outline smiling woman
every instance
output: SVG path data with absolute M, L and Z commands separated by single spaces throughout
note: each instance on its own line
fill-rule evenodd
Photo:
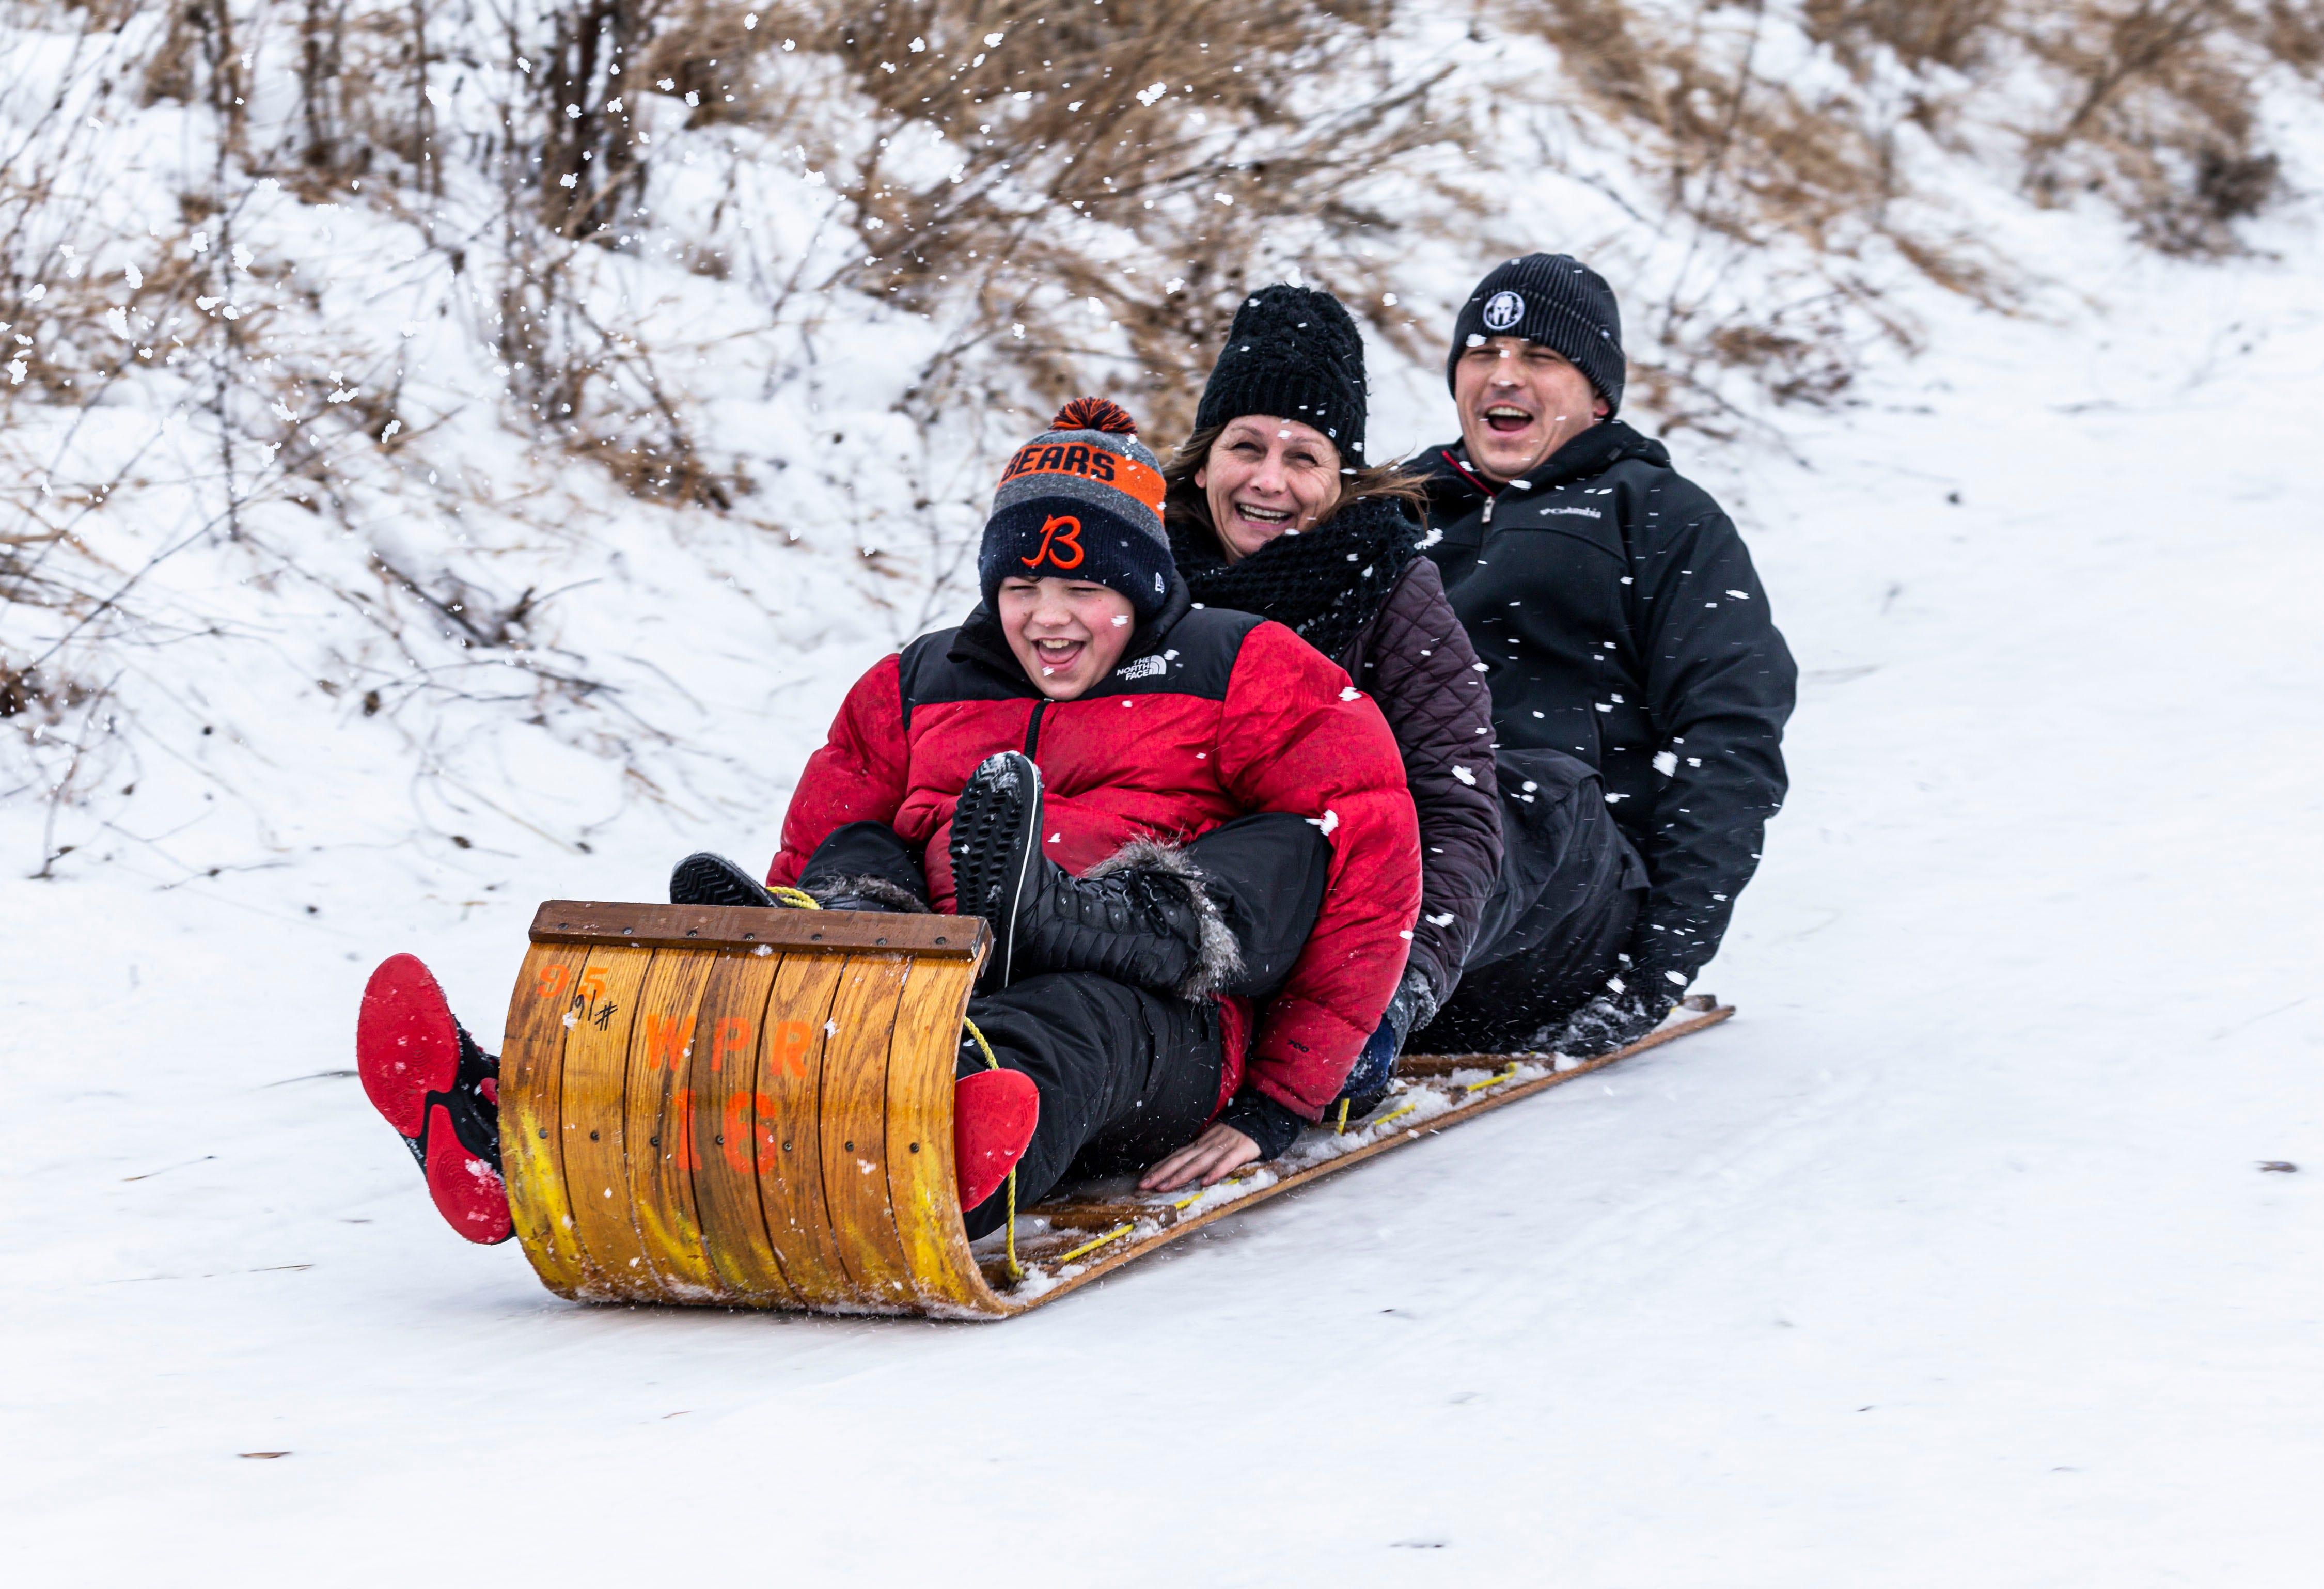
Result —
M 1197 410 L 1197 429 L 1163 470 L 1172 553 L 1195 602 L 1260 614 L 1284 624 L 1333 661 L 1377 701 L 1397 737 L 1422 835 L 1424 904 L 1400 991 L 1345 1090 L 1352 1103 L 1384 1087 L 1397 1050 L 1452 993 L 1500 864 L 1500 828 L 1491 745 L 1489 695 L 1465 633 L 1448 605 L 1434 564 L 1420 552 L 1416 477 L 1396 466 L 1368 466 L 1361 447 L 1367 412 L 1361 337 L 1344 307 L 1324 292 L 1277 283 L 1248 299 L 1239 310 Z
M 1267 416 L 1242 416 L 1228 422 L 1201 451 L 1202 460 L 1192 479 L 1201 490 L 1222 552 L 1229 563 L 1239 562 L 1286 532 L 1305 532 L 1339 505 L 1342 494 L 1337 448 L 1315 429 L 1300 421 Z

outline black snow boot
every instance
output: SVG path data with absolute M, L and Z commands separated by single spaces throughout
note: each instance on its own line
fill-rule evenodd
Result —
M 961 793 L 954 815 L 949 848 L 959 913 L 984 916 L 997 940 L 985 981 L 994 990 L 1042 972 L 1083 972 L 1190 1000 L 1204 997 L 1230 982 L 1242 969 L 1239 947 L 1194 867 L 1177 849 L 1151 840 L 1137 839 L 1078 879 L 1040 854 L 1042 798 L 1039 771 L 1028 757 L 1003 752 L 982 762 Z
M 777 899 L 740 865 L 720 855 L 706 851 L 686 856 L 673 870 L 669 882 L 669 901 L 672 904 L 782 908 Z
M 802 908 L 795 899 L 783 899 L 758 882 L 735 863 L 710 852 L 692 854 L 674 868 L 669 885 L 671 904 L 724 905 L 783 909 Z M 800 891 L 825 910 L 899 913 L 926 913 L 928 904 L 895 882 L 878 875 L 851 875 L 823 879 L 803 878 Z

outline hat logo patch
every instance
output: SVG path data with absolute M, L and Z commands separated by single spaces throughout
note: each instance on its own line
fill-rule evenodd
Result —
M 1482 315 L 1483 324 L 1495 332 L 1506 331 L 1518 324 L 1524 316 L 1525 302 L 1517 292 L 1505 290 L 1495 293 L 1485 305 Z
M 1072 516 L 1055 516 L 1047 520 L 1042 528 L 1042 544 L 1034 556 L 1019 559 L 1028 568 L 1039 567 L 1045 560 L 1061 571 L 1078 568 L 1084 562 L 1084 553 L 1080 542 L 1083 527 L 1080 520 Z

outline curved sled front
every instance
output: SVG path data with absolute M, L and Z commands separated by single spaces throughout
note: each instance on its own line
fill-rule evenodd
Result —
M 518 1237 L 543 1283 L 567 1298 L 813 1310 L 991 1316 L 1017 1310 L 988 1286 L 969 1247 L 957 1203 L 952 1128 L 954 1067 L 970 989 L 991 939 L 982 920 L 959 917 L 552 901 L 540 907 L 510 1008 L 500 1076 L 503 1166 Z

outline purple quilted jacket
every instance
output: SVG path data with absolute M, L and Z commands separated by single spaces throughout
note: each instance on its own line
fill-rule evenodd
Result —
M 1423 901 L 1412 944 L 1411 965 L 1424 975 L 1440 1003 L 1452 994 L 1500 867 L 1502 836 L 1495 774 L 1490 692 L 1471 642 L 1447 599 L 1436 565 L 1425 556 L 1412 563 L 1372 622 L 1335 660 L 1379 706 L 1398 744 L 1417 816 L 1423 863 Z

